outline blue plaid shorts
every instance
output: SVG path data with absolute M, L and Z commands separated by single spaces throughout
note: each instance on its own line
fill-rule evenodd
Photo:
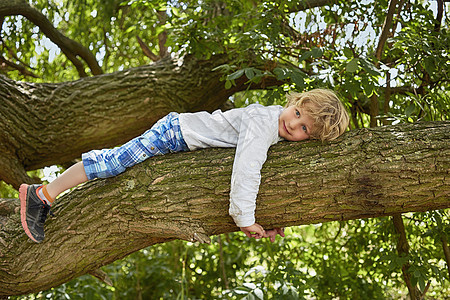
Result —
M 118 147 L 111 149 L 93 150 L 82 154 L 82 159 L 87 178 L 90 180 L 96 178 L 105 178 L 115 176 L 125 171 L 125 169 L 156 155 L 163 155 L 170 152 L 188 151 L 189 149 L 182 136 L 179 123 L 178 113 L 172 112 L 160 120 L 149 129 L 141 135 Z

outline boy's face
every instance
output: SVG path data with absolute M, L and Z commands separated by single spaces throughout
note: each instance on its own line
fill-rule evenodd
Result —
M 312 128 L 313 130 L 314 120 L 310 116 L 305 113 L 302 113 L 302 109 L 294 105 L 292 105 L 282 111 L 279 118 L 278 130 L 279 136 L 287 140 L 292 141 L 299 141 L 309 139 Z

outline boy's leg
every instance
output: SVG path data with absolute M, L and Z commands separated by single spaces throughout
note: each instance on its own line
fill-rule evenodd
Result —
M 189 149 L 182 136 L 179 124 L 178 114 L 171 113 L 161 119 L 148 130 L 141 135 L 116 148 L 111 149 L 93 150 L 83 154 L 82 157 L 85 173 L 89 181 L 95 178 L 106 178 L 116 176 L 131 167 L 151 157 L 173 152 L 188 151 Z
M 48 194 L 51 198 L 51 203 L 60 194 L 65 191 L 89 180 L 88 179 L 84 169 L 83 162 L 79 162 L 73 165 L 59 176 L 53 181 L 46 186 L 46 191 L 47 189 Z
M 87 179 L 82 162 L 73 165 L 60 176 L 47 186 L 21 184 L 19 191 L 19 197 L 21 204 L 21 222 L 26 234 L 35 242 L 42 242 L 45 236 L 44 229 L 44 224 L 48 214 L 50 211 L 50 205 L 59 194 L 64 191 L 88 180 Z
M 149 130 L 140 136 L 119 147 L 112 149 L 94 150 L 87 153 L 83 153 L 82 157 L 83 161 L 76 164 L 69 168 L 61 175 L 47 186 L 22 184 L 19 190 L 19 196 L 21 203 L 21 218 L 22 224 L 27 235 L 33 240 L 40 243 L 44 238 L 44 223 L 53 201 L 59 194 L 68 189 L 94 178 L 105 178 L 117 175 L 126 170 L 125 169 L 143 161 L 149 157 L 156 155 L 162 155 L 170 152 L 187 151 L 189 150 L 182 137 L 177 114 L 172 113 L 159 121 Z

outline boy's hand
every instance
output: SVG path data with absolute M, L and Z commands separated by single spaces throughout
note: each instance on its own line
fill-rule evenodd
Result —
M 283 237 L 285 237 L 284 230 L 284 228 L 273 228 L 275 229 L 270 229 L 266 231 L 266 233 L 264 237 L 266 237 L 270 238 L 270 241 L 273 242 L 274 242 L 277 234 L 278 234 Z
M 246 227 L 240 227 L 241 231 L 245 233 L 247 237 L 251 238 L 254 237 L 255 239 L 259 239 L 265 236 L 266 234 L 262 226 L 256 223 L 253 224 L 253 225 Z

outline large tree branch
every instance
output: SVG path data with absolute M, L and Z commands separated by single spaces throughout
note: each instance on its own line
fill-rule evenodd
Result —
M 17 201 L 5 201 L 0 207 L 0 296 L 30 293 L 56 286 L 71 279 L 90 272 L 147 246 L 176 239 L 207 241 L 208 236 L 238 230 L 228 213 L 229 186 L 234 149 L 207 149 L 199 151 L 174 154 L 152 158 L 114 178 L 89 182 L 59 199 L 54 208 L 57 217 L 49 219 L 46 225 L 46 239 L 40 245 L 31 242 L 21 228 Z M 256 213 L 257 222 L 266 228 L 391 215 L 406 212 L 450 208 L 449 172 L 450 158 L 449 140 L 450 136 L 450 122 L 387 126 L 349 132 L 336 141 L 323 144 L 314 141 L 295 143 L 282 142 L 272 147 L 262 171 L 262 178 Z
M 0 18 L 7 16 L 19 15 L 23 16 L 40 28 L 40 29 L 51 41 L 55 43 L 73 64 L 77 69 L 81 77 L 86 77 L 87 75 L 84 70 L 84 65 L 76 56 L 80 56 L 88 65 L 94 75 L 102 74 L 103 72 L 94 55 L 84 46 L 68 38 L 58 31 L 48 19 L 39 11 L 29 5 L 27 1 L 23 0 L 0 0 Z

